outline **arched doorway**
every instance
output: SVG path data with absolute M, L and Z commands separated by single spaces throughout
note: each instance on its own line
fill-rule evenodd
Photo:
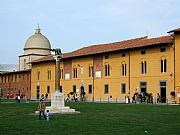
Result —
M 81 86 L 80 89 L 80 95 L 81 101 L 85 101 L 84 100 L 85 93 L 84 86 Z

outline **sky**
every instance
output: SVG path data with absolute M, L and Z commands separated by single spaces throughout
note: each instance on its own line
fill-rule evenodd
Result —
M 180 0 L 0 0 L 0 64 L 18 64 L 19 59 L 18 56 L 23 54 L 23 50 L 26 40 L 35 33 L 35 27 L 39 24 L 42 34 L 48 38 L 51 44 L 52 48 L 61 48 L 63 53 L 70 52 L 83 47 L 103 43 L 108 43 L 146 36 L 150 38 L 166 35 L 168 31 L 180 27 Z

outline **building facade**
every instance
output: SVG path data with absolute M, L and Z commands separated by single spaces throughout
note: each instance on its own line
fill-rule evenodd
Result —
M 25 98 L 30 99 L 31 97 L 31 70 L 24 70 L 22 71 L 9 72 L 3 73 L 0 75 L 0 87 L 2 91 L 1 90 L 2 94 L 2 97 L 7 98 L 14 98 L 18 95 L 22 96 L 21 97 L 21 98 Z
M 105 101 L 114 102 L 124 102 L 126 97 L 132 98 L 135 93 L 151 93 L 155 102 L 157 96 L 158 92 L 163 103 L 175 102 L 173 101 L 179 102 L 180 86 L 180 64 L 179 60 L 180 56 L 180 28 L 169 31 L 169 36 L 165 36 L 154 38 L 142 37 L 113 43 L 94 45 L 82 48 L 72 52 L 63 54 L 59 67 L 60 83 L 59 90 L 63 92 L 65 96 L 70 93 L 78 94 L 79 100 L 81 97 L 81 93 L 85 92 L 85 101 L 96 101 L 101 102 Z M 19 71 L 3 73 L 0 74 L 0 88 L 2 89 L 4 98 L 8 95 L 23 94 L 33 99 L 39 99 L 41 95 L 48 94 L 48 99 L 55 90 L 56 61 L 51 53 L 51 46 L 49 40 L 41 34 L 39 26 L 34 34 L 26 41 L 23 55 L 19 56 L 19 65 L 20 69 Z M 74 98 L 72 94 L 70 98 Z
M 39 26 L 37 26 L 36 30 L 35 28 L 35 33 L 27 39 L 27 40 L 24 47 L 24 51 L 23 55 L 20 55 L 19 58 L 19 70 L 22 70 L 31 69 L 31 61 L 33 61 L 37 59 L 41 58 L 47 55 L 51 54 L 51 46 L 49 41 L 42 33 L 41 35 L 41 30 Z
M 131 99 L 135 93 L 151 93 L 155 101 L 157 93 L 161 94 L 161 99 L 163 103 L 171 102 L 178 99 L 177 97 L 177 92 L 180 92 L 179 88 L 180 86 L 180 74 L 178 69 L 180 69 L 178 60 L 180 53 L 180 29 L 176 29 L 169 32 L 172 35 L 153 38 L 143 37 L 124 41 L 107 44 L 88 46 L 72 52 L 63 54 L 60 64 L 60 88 L 65 95 L 69 94 L 71 92 L 78 94 L 79 99 L 81 97 L 81 93 L 85 91 L 85 101 L 120 101 L 124 102 L 125 96 L 129 96 Z M 32 62 L 32 75 L 31 79 L 32 81 L 31 94 L 33 99 L 40 98 L 36 95 L 55 92 L 55 61 L 52 54 L 47 56 Z M 51 70 L 51 80 L 47 79 Z M 175 98 L 171 93 L 175 92 Z
M 7 69 L 3 69 L 3 72 L 0 71 L 0 93 L 2 93 L 2 96 L 5 97 L 9 98 L 13 98 L 18 95 L 22 96 L 21 97 L 21 98 L 25 97 L 29 99 L 31 98 L 31 62 L 35 60 L 39 59 L 48 55 L 51 54 L 51 46 L 49 41 L 42 33 L 41 35 L 41 30 L 38 25 L 36 29 L 35 28 L 35 33 L 26 40 L 28 41 L 25 42 L 23 55 L 20 55 L 19 58 L 19 70 L 8 71 Z

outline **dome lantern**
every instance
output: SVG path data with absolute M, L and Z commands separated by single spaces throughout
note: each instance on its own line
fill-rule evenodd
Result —
M 35 34 L 41 34 L 40 30 L 41 30 L 39 26 L 39 24 L 38 24 L 35 30 Z

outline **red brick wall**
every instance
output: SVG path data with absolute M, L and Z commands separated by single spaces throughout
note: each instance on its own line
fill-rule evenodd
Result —
M 5 98 L 9 97 L 10 98 L 15 98 L 17 94 L 19 94 L 24 98 L 25 95 L 27 99 L 28 98 L 32 97 L 31 96 L 31 71 L 27 70 L 29 71 L 23 71 L 4 73 L 0 75 L 0 88 L 2 89 L 3 93 L 3 97 Z M 17 77 L 16 81 L 15 82 L 15 77 Z M 6 77 L 6 82 L 5 80 Z

